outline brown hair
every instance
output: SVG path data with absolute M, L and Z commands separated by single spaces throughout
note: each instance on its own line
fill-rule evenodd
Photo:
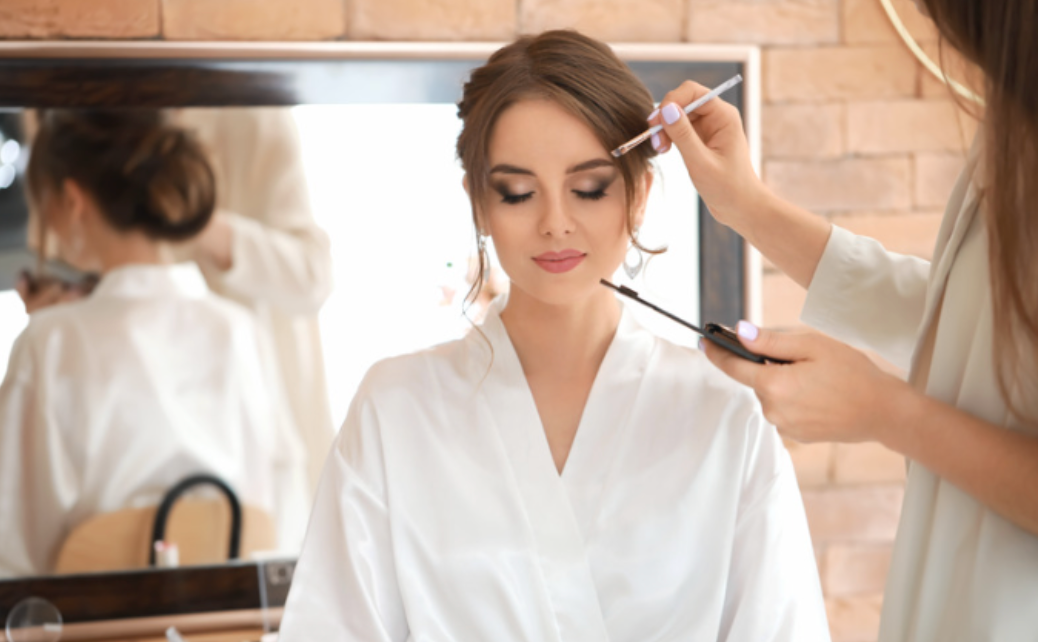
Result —
M 39 114 L 39 127 L 33 142 L 27 170 L 27 182 L 31 198 L 39 203 L 43 194 L 60 191 L 65 179 L 73 180 L 94 199 L 107 222 L 120 231 L 140 231 L 152 239 L 176 241 L 187 239 L 200 233 L 211 217 L 216 199 L 214 174 L 202 146 L 187 132 L 169 123 L 161 111 L 149 110 L 61 110 L 45 110 Z
M 539 98 L 553 101 L 584 122 L 607 150 L 612 150 L 648 128 L 646 119 L 653 107 L 651 93 L 606 44 L 569 30 L 553 30 L 534 36 L 524 36 L 495 52 L 484 65 L 474 70 L 465 86 L 457 112 L 464 125 L 456 146 L 457 155 L 467 175 L 474 223 L 478 227 L 479 211 L 489 190 L 488 150 L 490 137 L 497 120 L 507 108 L 522 100 Z M 625 183 L 625 198 L 628 208 L 627 229 L 636 247 L 653 255 L 662 252 L 642 247 L 633 236 L 633 204 L 637 195 L 636 183 L 650 168 L 650 160 L 656 153 L 650 145 L 643 144 L 615 161 Z M 480 243 L 478 273 L 468 297 L 472 301 L 479 293 L 488 265 L 484 247 Z
M 1000 390 L 1011 411 L 1021 416 L 1012 399 L 1027 375 L 1022 368 L 1033 368 L 1038 357 L 1038 183 L 1038 11 L 1038 0 L 923 0 L 943 38 L 985 73 L 984 166 L 987 175 L 980 177 L 983 182 L 995 329 L 994 352 Z

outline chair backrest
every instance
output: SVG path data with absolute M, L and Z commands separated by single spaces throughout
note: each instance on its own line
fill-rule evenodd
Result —
M 63 542 L 57 557 L 54 572 L 62 574 L 147 568 L 152 547 L 151 537 L 157 506 L 122 510 L 95 516 L 76 526 Z M 227 561 L 231 512 L 225 500 L 196 499 L 186 498 L 176 503 L 169 516 L 165 540 L 178 544 L 180 565 L 219 564 Z M 245 504 L 242 508 L 242 534 L 240 555 L 244 558 L 255 552 L 268 551 L 276 548 L 276 532 L 272 518 L 266 511 Z

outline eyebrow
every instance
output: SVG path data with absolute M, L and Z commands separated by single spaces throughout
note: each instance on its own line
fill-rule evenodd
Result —
M 601 167 L 615 167 L 614 162 L 603 158 L 598 158 L 580 163 L 567 169 L 565 173 L 570 174 L 589 170 Z M 490 169 L 490 174 L 498 173 L 511 174 L 527 175 L 534 176 L 534 172 L 528 169 L 508 164 L 499 164 Z

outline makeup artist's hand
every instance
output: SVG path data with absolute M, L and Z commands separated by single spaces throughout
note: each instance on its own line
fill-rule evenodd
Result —
M 192 241 L 196 259 L 214 267 L 221 271 L 228 271 L 233 265 L 233 228 L 227 216 L 217 210 L 213 215 L 210 221 L 199 235 Z
M 782 333 L 759 329 L 743 320 L 737 329 L 741 342 L 752 352 L 794 362 L 788 365 L 757 365 L 705 341 L 706 356 L 728 375 L 753 389 L 760 401 L 766 418 L 786 437 L 803 442 L 825 441 L 854 442 L 874 440 L 884 441 L 883 431 L 894 423 L 891 417 L 899 400 L 912 391 L 906 383 L 883 371 L 862 353 L 827 336 L 814 332 Z
M 767 192 L 753 168 L 740 114 L 735 107 L 719 98 L 709 101 L 687 117 L 682 108 L 709 92 L 708 88 L 691 81 L 687 81 L 676 89 L 668 93 L 650 119 L 650 125 L 663 124 L 664 128 L 652 142 L 660 153 L 668 152 L 672 143 L 679 149 L 694 185 L 716 219 L 722 223 L 738 229 L 737 219 L 745 213 L 750 213 Z
M 32 286 L 27 276 L 21 274 L 16 283 L 15 289 L 25 305 L 26 313 L 31 314 L 37 310 L 57 304 L 70 302 L 82 298 L 87 292 L 57 279 L 47 279 Z

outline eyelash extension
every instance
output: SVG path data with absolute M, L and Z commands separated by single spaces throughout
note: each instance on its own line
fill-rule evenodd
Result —
M 521 203 L 529 199 L 533 194 L 533 192 L 529 192 L 524 194 L 512 194 L 501 192 L 502 202 L 512 205 Z
M 603 198 L 607 195 L 604 187 L 600 189 L 590 192 L 575 190 L 572 191 L 581 199 L 593 201 L 597 201 Z
M 528 200 L 533 196 L 534 192 L 530 192 L 522 194 L 512 194 L 502 190 L 498 192 L 500 193 L 503 203 L 511 205 L 519 204 Z M 593 191 L 572 190 L 581 200 L 597 201 L 607 196 L 605 185 Z

